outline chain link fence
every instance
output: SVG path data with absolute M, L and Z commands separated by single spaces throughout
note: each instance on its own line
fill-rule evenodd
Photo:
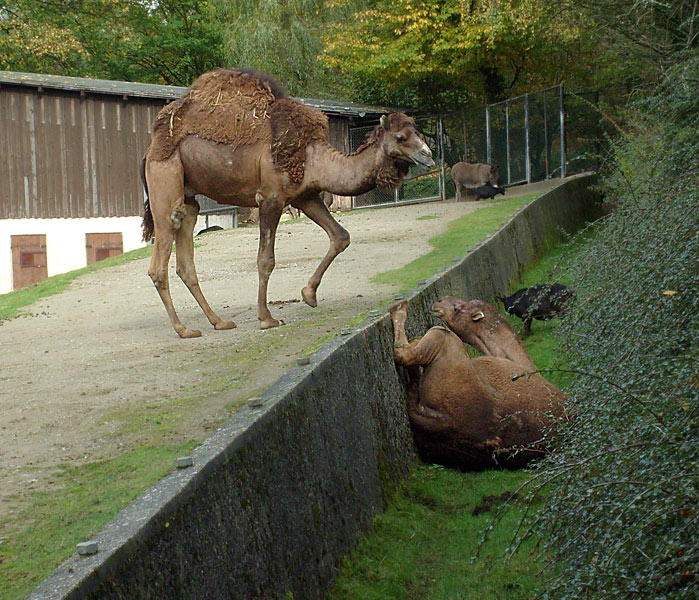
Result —
M 449 170 L 458 162 L 497 164 L 500 171 L 500 185 L 513 185 L 544 180 L 599 168 L 605 137 L 600 124 L 600 92 L 578 93 L 565 93 L 563 86 L 559 85 L 490 105 L 466 109 L 446 114 L 416 117 L 417 124 L 432 152 L 436 165 L 429 170 L 415 165 L 411 166 L 402 186 L 393 192 L 376 189 L 352 198 L 352 208 L 376 207 L 441 200 L 454 197 L 455 191 Z M 350 128 L 350 151 L 354 151 L 362 145 L 374 126 Z M 218 205 L 209 199 L 200 198 L 203 215 L 232 211 L 231 207 Z
M 353 197 L 352 208 L 364 208 L 440 200 L 444 199 L 444 163 L 442 147 L 443 137 L 440 116 L 417 117 L 417 124 L 432 152 L 436 164 L 434 168 L 428 169 L 415 165 L 411 166 L 400 188 L 392 192 L 387 192 L 376 188 L 364 194 Z M 353 153 L 365 140 L 367 136 L 375 127 L 356 127 L 350 130 L 350 148 Z
M 474 163 L 492 163 L 500 168 L 500 185 L 510 185 L 533 182 L 599 168 L 599 161 L 603 150 L 604 138 L 600 125 L 598 92 L 571 94 L 565 93 L 563 85 L 553 87 L 485 106 L 442 115 L 444 159 L 447 173 L 455 163 L 463 161 Z M 445 188 L 446 197 L 451 197 L 455 191 L 449 176 Z

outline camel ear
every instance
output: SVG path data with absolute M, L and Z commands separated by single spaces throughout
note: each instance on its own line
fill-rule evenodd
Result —
M 380 119 L 380 124 L 383 129 L 387 131 L 388 131 L 390 126 L 389 125 L 388 116 L 386 115 L 382 115 Z

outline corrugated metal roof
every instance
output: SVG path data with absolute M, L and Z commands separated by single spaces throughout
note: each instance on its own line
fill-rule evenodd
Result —
M 106 94 L 144 98 L 155 98 L 167 100 L 172 100 L 181 97 L 187 91 L 187 87 L 116 81 L 64 76 L 4 71 L 0 71 L 0 84 L 8 84 L 102 94 Z M 403 112 L 415 113 L 414 109 L 399 108 L 383 106 L 367 105 L 332 100 L 301 98 L 295 98 L 305 104 L 329 114 L 333 114 L 362 117 L 383 114 L 399 110 Z

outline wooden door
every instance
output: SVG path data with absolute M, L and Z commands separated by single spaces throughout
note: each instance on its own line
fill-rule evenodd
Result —
M 119 254 L 123 252 L 123 246 L 122 233 L 87 233 L 86 238 L 87 264 L 91 264 L 109 257 Z
M 19 289 L 30 285 L 47 277 L 47 264 L 46 237 L 43 233 L 35 235 L 12 235 L 11 240 L 13 275 L 13 289 Z

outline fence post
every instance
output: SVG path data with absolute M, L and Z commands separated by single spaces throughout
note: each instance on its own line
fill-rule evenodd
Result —
M 543 91 L 543 113 L 544 117 L 543 121 L 544 125 L 544 148 L 545 170 L 545 177 L 547 181 L 550 177 L 550 156 L 548 136 L 548 122 L 547 111 L 546 92 L 546 88 Z
M 442 115 L 437 116 L 437 146 L 436 148 L 438 156 L 439 166 L 439 176 L 440 198 L 442 201 L 446 200 L 446 177 L 445 170 L 444 147 L 444 130 L 443 126 Z M 465 138 L 465 120 L 464 122 L 464 140 Z
M 467 137 L 466 128 L 465 109 L 462 109 L 461 112 L 462 129 L 463 135 L 463 150 L 462 160 L 467 160 L 466 152 L 467 146 Z M 441 122 L 441 114 L 440 116 L 440 124 Z
M 507 171 L 507 177 L 508 185 L 511 181 L 511 176 L 510 153 L 510 148 L 509 125 L 509 99 L 505 103 L 505 110 L 506 132 L 506 149 Z
M 491 135 L 490 116 L 490 105 L 486 105 L 486 111 L 485 109 L 486 117 L 486 147 L 487 163 L 492 163 Z
M 564 93 L 563 84 L 559 84 L 559 108 L 560 130 L 560 138 L 561 170 L 561 179 L 565 178 L 566 172 L 566 158 L 565 135 L 565 123 L 564 100 Z
M 530 151 L 530 142 L 529 119 L 529 95 L 525 93 L 524 100 L 524 109 L 525 131 L 525 172 L 527 183 L 531 183 L 531 174 Z

